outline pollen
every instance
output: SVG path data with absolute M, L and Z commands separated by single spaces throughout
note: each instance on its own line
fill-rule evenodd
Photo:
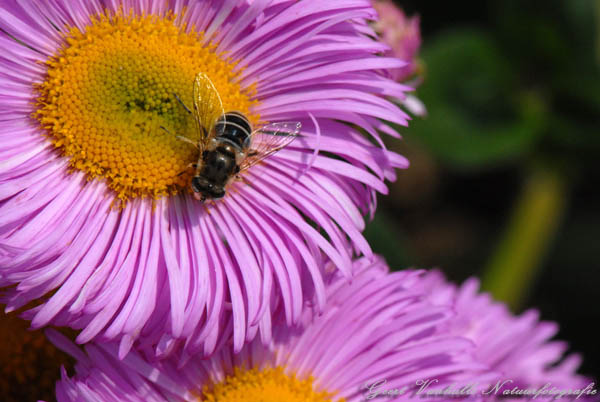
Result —
M 190 166 L 199 159 L 198 149 L 178 135 L 196 142 L 201 138 L 193 117 L 177 99 L 191 109 L 193 104 L 193 86 L 196 75 L 201 72 L 209 77 L 220 95 L 225 111 L 236 110 L 246 114 L 254 123 L 259 117 L 249 112 L 254 103 L 251 91 L 244 91 L 237 82 L 239 71 L 234 71 L 235 63 L 216 51 L 216 44 L 204 44 L 203 35 L 191 27 L 179 24 L 176 16 L 134 16 L 121 13 L 105 14 L 94 18 L 84 31 L 74 27 L 68 29 L 63 46 L 46 63 L 47 72 L 44 82 L 35 88 L 38 93 L 35 117 L 43 128 L 47 136 L 61 155 L 69 159 L 71 170 L 85 171 L 89 180 L 103 178 L 119 199 L 125 201 L 134 197 L 157 197 L 176 194 L 188 190 L 193 170 Z
M 312 377 L 301 381 L 296 376 L 286 374 L 282 367 L 259 369 L 255 368 L 247 370 L 238 368 L 234 368 L 234 373 L 222 381 L 211 386 L 204 390 L 202 400 L 208 402 L 243 402 L 247 401 L 262 402 L 284 401 L 289 402 L 344 402 L 344 399 L 331 399 L 333 395 L 323 391 L 318 392 L 314 390 Z

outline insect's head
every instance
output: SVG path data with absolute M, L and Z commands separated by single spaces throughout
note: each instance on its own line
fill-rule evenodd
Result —
M 218 199 L 224 197 L 225 193 L 224 187 L 216 184 L 209 181 L 203 177 L 199 176 L 194 176 L 191 181 L 191 185 L 192 189 L 195 193 L 200 194 L 205 198 Z

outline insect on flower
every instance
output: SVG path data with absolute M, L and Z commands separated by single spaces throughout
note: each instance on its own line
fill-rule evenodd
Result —
M 316 307 L 324 309 L 327 299 L 323 254 L 348 278 L 352 277 L 351 260 L 355 254 L 373 255 L 362 233 L 365 216 L 376 211 L 376 192 L 387 192 L 386 180 L 394 180 L 396 168 L 407 168 L 408 160 L 383 146 L 382 133 L 398 136 L 385 122 L 407 126 L 408 116 L 388 99 L 406 97 L 407 86 L 392 81 L 387 70 L 403 68 L 405 61 L 379 54 L 388 48 L 367 32 L 366 24 L 377 17 L 369 1 L 233 1 L 89 0 L 84 2 L 54 1 L 0 1 L 0 196 L 0 285 L 7 311 L 21 310 L 34 300 L 35 308 L 23 313 L 34 328 L 61 324 L 81 330 L 76 342 L 85 343 L 97 340 L 118 342 L 121 359 L 133 348 L 143 347 L 158 360 L 182 352 L 210 356 L 224 343 L 232 342 L 236 354 L 252 339 L 271 340 L 274 313 L 283 310 L 287 324 L 300 323 L 303 303 L 316 295 Z M 245 172 L 226 172 L 220 185 L 226 196 L 219 201 L 192 190 L 193 178 L 207 178 L 208 155 L 225 143 L 222 129 L 234 121 L 232 110 L 246 117 L 246 134 L 266 122 L 301 122 L 303 131 L 281 151 L 259 159 L 293 139 L 297 123 L 269 125 L 237 142 L 227 162 Z M 201 99 L 194 115 L 193 87 L 199 71 L 209 76 L 222 102 L 222 107 L 211 106 L 211 99 Z M 194 119 L 204 107 L 211 107 L 211 118 Z M 251 185 L 240 185 L 238 175 Z M 178 104 L 175 94 L 190 108 Z M 216 124 L 225 113 L 225 124 Z M 290 20 L 299 28 L 290 30 Z M 193 145 L 176 136 L 186 136 Z
M 253 130 L 251 124 L 245 115 L 236 111 L 225 112 L 222 103 L 219 93 L 210 79 L 205 73 L 199 73 L 195 79 L 193 91 L 193 112 L 177 97 L 182 106 L 194 117 L 200 140 L 196 142 L 180 135 L 176 137 L 187 142 L 198 148 L 199 154 L 197 163 L 189 165 L 196 170 L 190 184 L 195 198 L 201 201 L 208 199 L 218 199 L 224 197 L 227 184 L 235 177 L 240 178 L 239 174 L 264 159 L 272 155 L 291 143 L 299 133 L 301 126 L 301 122 L 280 122 L 263 125 Z

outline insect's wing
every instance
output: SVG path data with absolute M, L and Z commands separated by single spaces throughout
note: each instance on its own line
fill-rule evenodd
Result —
M 275 153 L 291 143 L 299 134 L 301 127 L 301 123 L 297 122 L 280 122 L 268 124 L 254 131 L 251 137 L 251 148 L 248 152 L 248 155 L 240 165 L 240 171 L 247 169 Z
M 200 139 L 199 143 L 202 151 L 204 150 L 206 145 L 210 139 L 210 135 L 215 123 L 220 117 L 224 115 L 224 111 L 221 99 L 219 94 L 209 77 L 203 73 L 199 73 L 195 79 L 193 93 L 194 114 L 198 131 L 200 135 Z

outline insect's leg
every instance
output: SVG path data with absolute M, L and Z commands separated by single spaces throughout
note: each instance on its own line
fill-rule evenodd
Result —
M 163 126 L 160 126 L 158 127 L 162 129 L 170 135 L 173 135 L 168 129 Z
M 192 163 L 188 164 L 188 165 L 185 170 L 184 170 L 178 174 L 177 175 L 177 176 L 181 176 L 183 174 L 191 167 L 195 169 L 197 168 L 197 164 L 195 163 Z
M 189 139 L 183 136 L 178 135 L 174 136 L 178 139 L 191 144 L 195 147 L 197 148 L 198 146 L 198 144 L 192 140 Z M 170 131 L 163 126 L 158 126 L 166 132 L 171 135 L 173 135 Z
M 174 95 L 177 100 L 184 108 L 187 112 L 191 114 L 192 113 L 191 111 L 179 97 L 177 94 L 174 94 Z
M 183 136 L 177 135 L 176 138 L 183 141 L 191 144 L 195 147 L 198 148 L 198 143 Z
M 254 150 L 250 150 L 247 156 L 250 157 L 252 157 L 258 155 L 258 151 Z

